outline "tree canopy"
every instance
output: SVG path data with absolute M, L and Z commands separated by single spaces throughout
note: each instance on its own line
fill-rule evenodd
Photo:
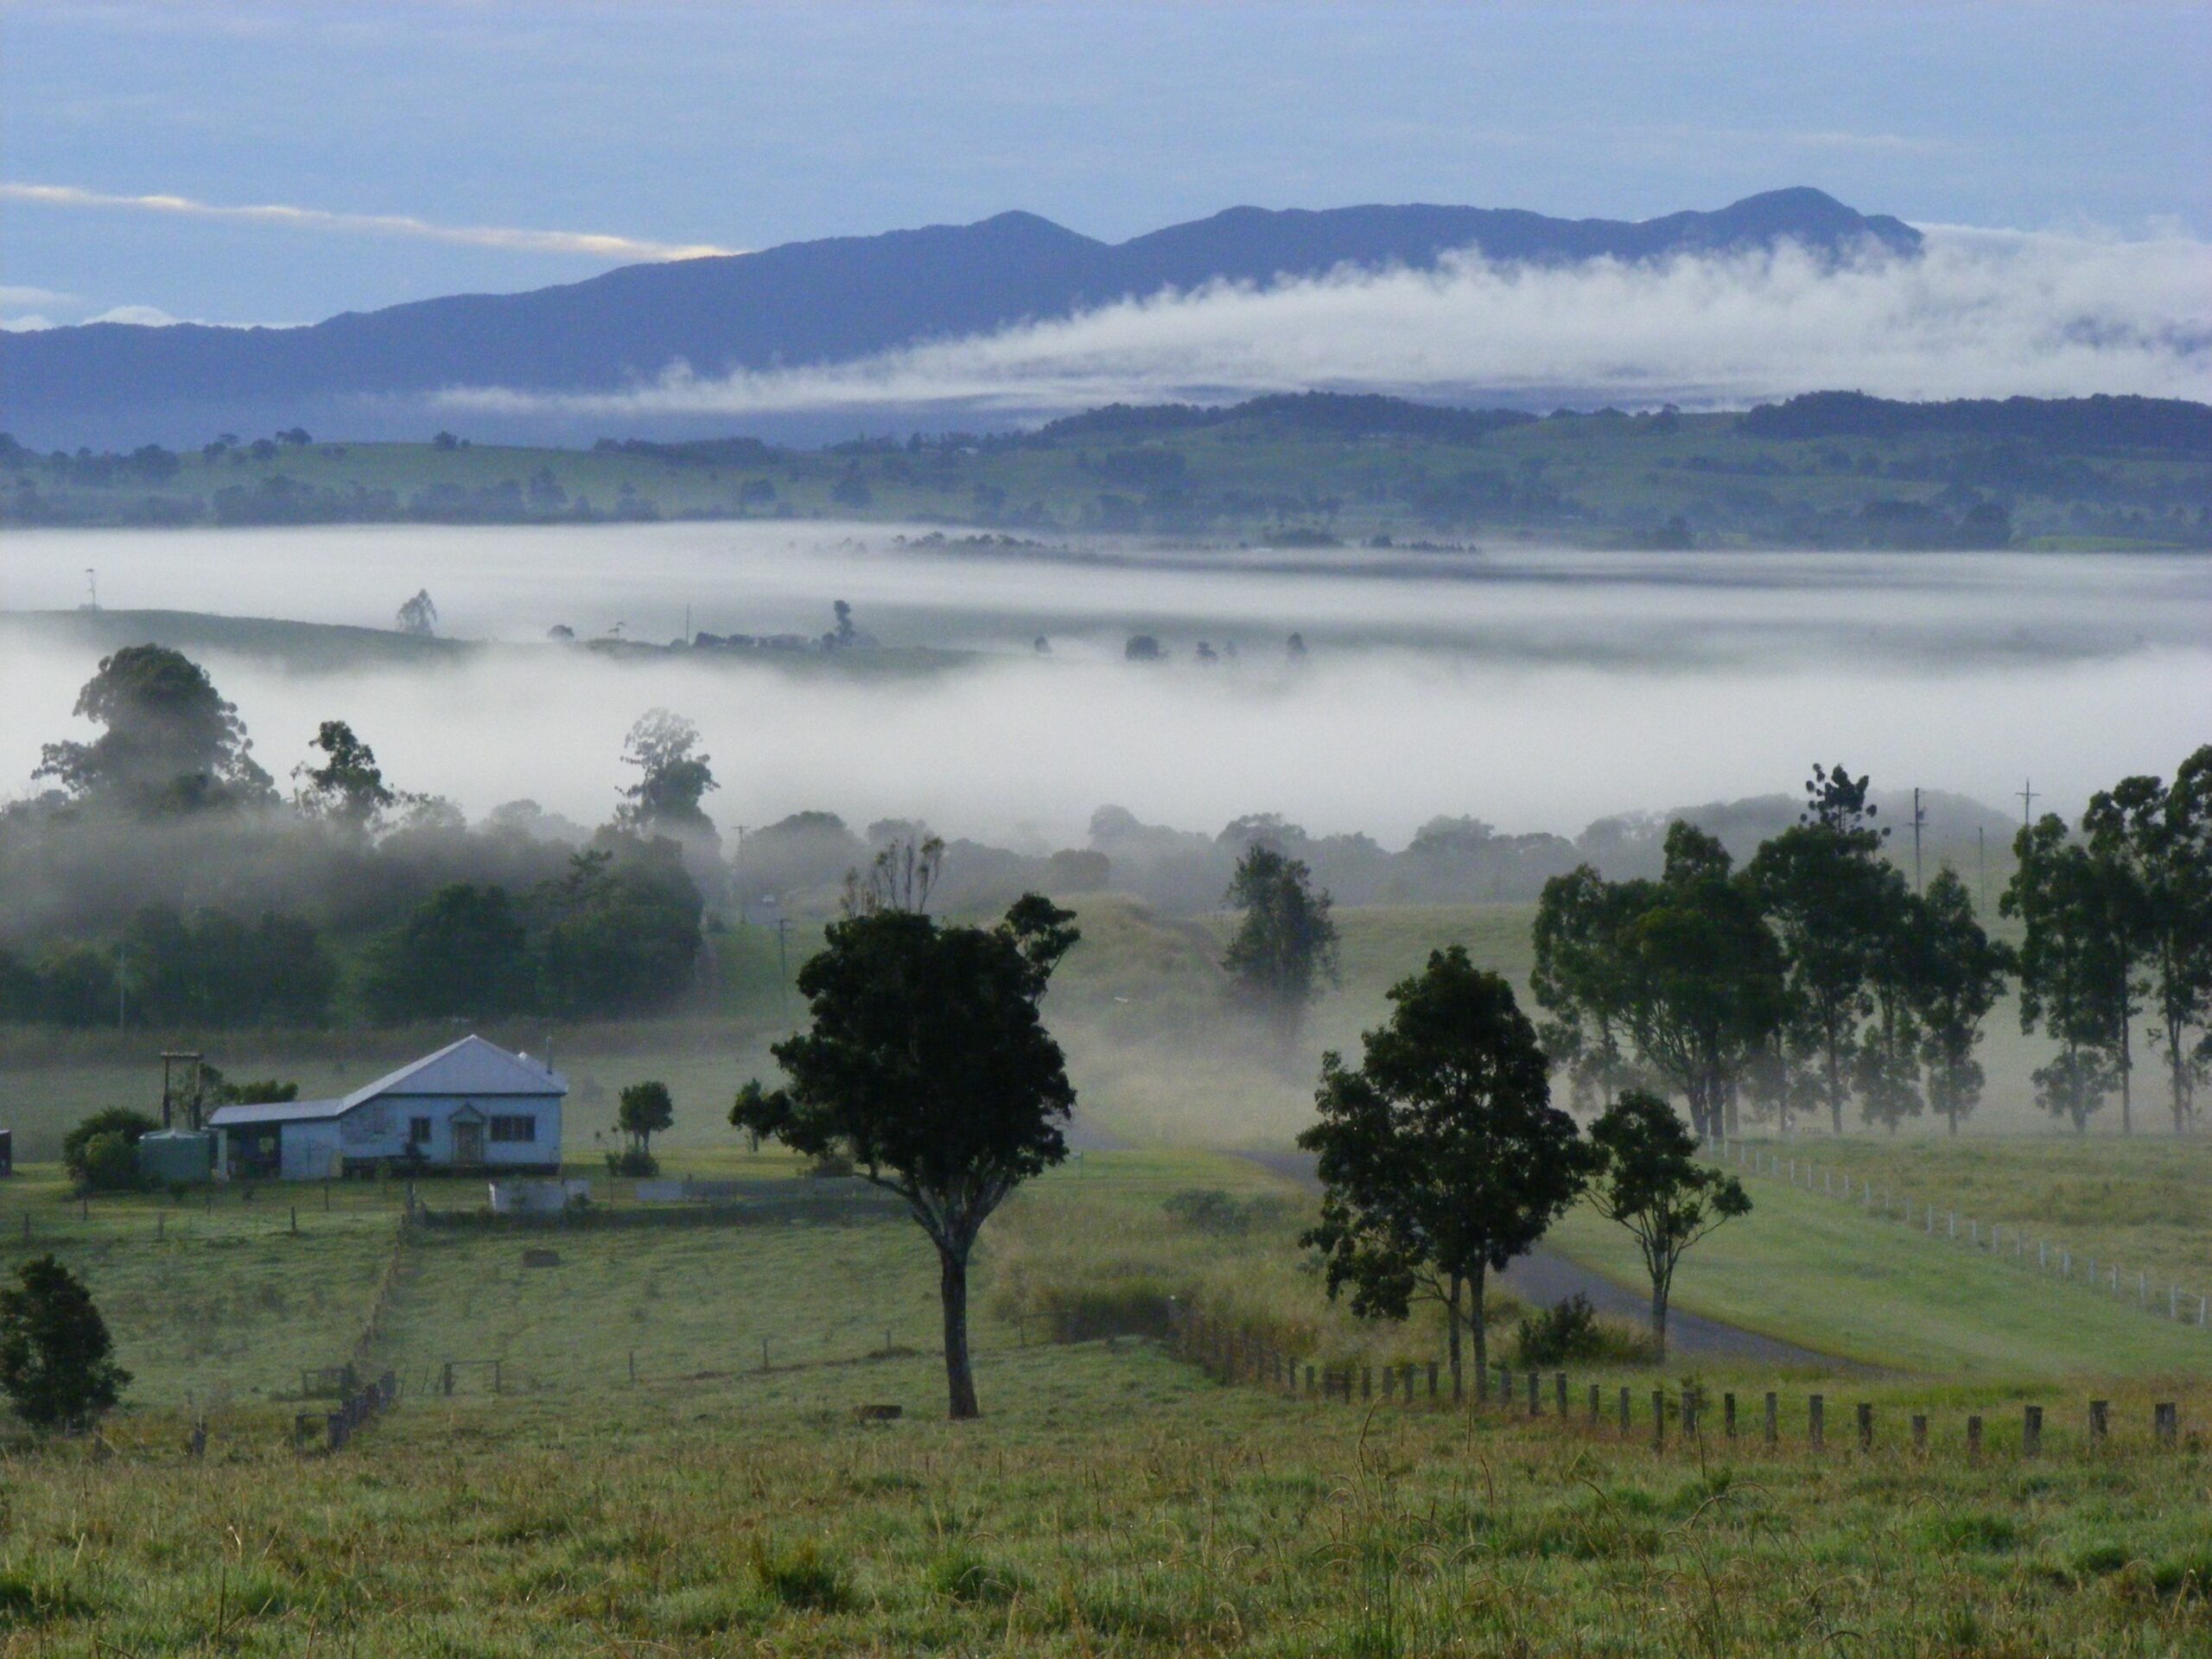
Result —
M 23 1421 L 37 1427 L 80 1427 L 117 1404 L 131 1376 L 111 1359 L 112 1344 L 106 1325 L 85 1285 L 50 1252 L 23 1262 L 16 1270 L 17 1284 L 0 1289 L 0 1385 Z
M 1308 1009 L 1325 988 L 1340 982 L 1338 937 L 1328 892 L 1314 890 L 1309 865 L 1262 841 L 1250 845 L 1239 860 L 1225 901 L 1243 915 L 1224 952 L 1223 964 L 1245 998 L 1274 1025 L 1285 1045 L 1294 1039 Z
M 74 713 L 105 728 L 91 743 L 70 741 L 44 745 L 35 777 L 51 778 L 78 800 L 145 817 L 274 804 L 273 780 L 251 757 L 250 739 L 233 704 L 221 698 L 203 667 L 168 647 L 150 644 L 123 648 L 104 658 L 75 701 Z
M 1589 1192 L 1594 1208 L 1634 1236 L 1649 1279 L 1651 1331 L 1660 1359 L 1665 1357 L 1671 1287 L 1681 1257 L 1690 1247 L 1725 1222 L 1750 1213 L 1751 1204 L 1737 1179 L 1698 1160 L 1698 1140 L 1666 1101 L 1646 1090 L 1629 1090 L 1592 1124 L 1590 1135 L 1598 1170 Z

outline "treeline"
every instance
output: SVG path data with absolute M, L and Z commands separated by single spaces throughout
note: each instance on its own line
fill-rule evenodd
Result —
M 323 1024 L 346 1012 L 387 1022 L 542 1012 L 569 1017 L 625 1016 L 667 1009 L 698 983 L 706 897 L 688 863 L 684 836 L 711 832 L 696 801 L 713 783 L 687 724 L 657 712 L 638 723 L 625 756 L 641 773 L 611 822 L 590 831 L 515 802 L 473 829 L 448 802 L 396 790 L 345 721 L 321 723 L 285 798 L 257 760 L 242 721 L 197 663 L 150 644 L 114 652 L 82 690 L 76 709 L 101 729 L 93 740 L 46 744 L 36 775 L 50 787 L 0 810 L 0 1020 L 89 1026 L 225 1027 Z
M 1719 839 L 1684 822 L 1669 828 L 1660 875 L 1613 881 L 1586 866 L 1546 883 L 1535 922 L 1533 991 L 1549 1016 L 1544 1044 L 1584 1099 L 1652 1082 L 1682 1097 L 1698 1134 L 1734 1135 L 1744 1117 L 1789 1128 L 1801 1113 L 1824 1114 L 1839 1135 L 1854 1102 L 1864 1122 L 1889 1128 L 1933 1110 L 1955 1128 L 1980 1101 L 1985 1079 L 1976 1055 L 1984 1021 L 2008 984 L 2017 981 L 2023 1030 L 2044 1030 L 2059 1051 L 2033 1075 L 2038 1105 L 2080 1130 L 2115 1096 L 2124 1132 L 2132 1130 L 2138 1022 L 2147 1019 L 2177 1133 L 2195 1122 L 2194 1090 L 2212 1057 L 2212 745 L 2191 754 L 2171 782 L 2139 775 L 2095 796 L 2077 827 L 2051 814 L 2019 831 L 2000 910 L 2024 927 L 2017 950 L 1989 938 L 1963 881 L 1947 869 L 1916 893 L 1886 858 L 1865 779 L 1815 766 L 1802 822 L 1762 844 L 1741 869 Z
M 1821 391 L 1755 407 L 1740 418 L 1740 429 L 1753 437 L 1798 441 L 1844 437 L 1890 438 L 1936 435 L 2020 442 L 2073 448 L 2132 448 L 2164 450 L 2201 459 L 2212 454 L 2212 405 L 2130 395 L 2050 399 L 2031 397 L 1912 402 L 1883 399 L 1856 391 Z

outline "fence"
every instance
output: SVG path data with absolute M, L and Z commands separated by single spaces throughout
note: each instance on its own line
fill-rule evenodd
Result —
M 1818 1191 L 1845 1204 L 1856 1200 L 1864 1211 L 1912 1226 L 1916 1214 L 1924 1236 L 2018 1263 L 2131 1303 L 2147 1313 L 2200 1329 L 2212 1329 L 2212 1294 L 2171 1281 L 2157 1284 L 2146 1269 L 2125 1270 L 2111 1260 L 2101 1261 L 2043 1238 L 2031 1238 L 2023 1228 L 1986 1224 L 1951 1209 L 1899 1196 L 1885 1184 L 1878 1189 L 1866 1179 L 1840 1172 L 1815 1164 L 1812 1160 L 1735 1141 L 1719 1141 L 1708 1148 L 1719 1160 L 1756 1175 L 1770 1175 L 1808 1192 Z
M 400 1396 L 400 1385 L 396 1374 L 389 1370 L 365 1383 L 356 1383 L 352 1366 L 341 1368 L 345 1386 L 338 1408 L 331 1412 L 304 1412 L 295 1414 L 294 1445 L 302 1452 L 318 1448 L 334 1452 L 347 1444 L 354 1430 L 372 1419 L 379 1411 L 394 1405 Z
M 1568 1372 L 1527 1370 L 1521 1388 L 1511 1368 L 1501 1363 L 1473 1372 L 1475 1403 L 1526 1419 L 1631 1439 L 1641 1429 L 1656 1449 L 1664 1450 L 1671 1436 L 1685 1446 L 1757 1443 L 1775 1450 L 1796 1442 L 1818 1452 L 1828 1445 L 1827 1395 L 1808 1393 L 1801 1413 L 1777 1391 L 1764 1392 L 1756 1421 L 1747 1424 L 1738 1392 L 1721 1391 L 1716 1408 L 1701 1385 L 1685 1382 L 1677 1390 L 1572 1380 Z M 1465 1405 L 1465 1382 L 1438 1360 L 1351 1366 L 1317 1365 L 1247 1332 L 1186 1308 L 1179 1310 L 1173 1339 L 1177 1353 L 1227 1385 L 1251 1384 L 1288 1399 L 1370 1406 Z M 2046 1451 L 2046 1412 L 2040 1403 L 2021 1407 L 2018 1454 L 2035 1459 Z M 1850 1423 L 1858 1450 L 1872 1454 L 1883 1443 L 1880 1414 L 1872 1402 L 1857 1402 Z M 2152 1408 L 2148 1427 L 2156 1447 L 2172 1450 L 2181 1440 L 2178 1402 L 2158 1402 Z M 2082 1445 L 2093 1451 L 2111 1442 L 2113 1421 L 2110 1401 L 2088 1401 Z M 1974 1413 L 1964 1418 L 1960 1440 L 1969 1458 L 1980 1458 L 1992 1446 L 1991 1419 Z M 1906 1414 L 1910 1447 L 1923 1455 L 1931 1450 L 1931 1416 L 1919 1412 Z

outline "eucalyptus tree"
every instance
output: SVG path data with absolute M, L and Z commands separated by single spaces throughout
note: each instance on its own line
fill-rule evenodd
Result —
M 2110 871 L 2070 836 L 2063 819 L 2049 813 L 2015 836 L 2016 869 L 2000 900 L 2001 912 L 2025 925 L 2018 955 L 2021 1025 L 2024 1033 L 2040 1027 L 2059 1045 L 2059 1054 L 2033 1073 L 2038 1102 L 2049 1113 L 2069 1120 L 2080 1134 L 2115 1084 L 2109 987 L 2126 973 L 2126 952 L 2111 923 Z
M 1887 831 L 1873 824 L 1877 809 L 1867 803 L 1868 777 L 1816 766 L 1806 784 L 1807 806 L 1798 823 L 1761 845 L 1749 866 L 1750 875 L 1783 948 L 1790 1000 L 1789 1045 L 1816 1061 L 1820 1098 L 1840 1136 L 1862 1025 L 1875 1007 L 1874 983 L 1884 939 L 1894 926 L 1902 882 L 1880 854 Z M 1878 1085 L 1890 1070 L 1895 1050 L 1886 1048 L 1870 1069 Z
M 1750 1214 L 1752 1205 L 1738 1179 L 1698 1159 L 1696 1139 L 1667 1101 L 1647 1090 L 1631 1089 L 1622 1095 L 1592 1125 L 1590 1136 L 1597 1169 L 1589 1196 L 1597 1211 L 1622 1226 L 1634 1236 L 1650 1284 L 1650 1325 L 1659 1359 L 1664 1360 L 1672 1284 L 1681 1257 L 1688 1249 L 1727 1221 Z
M 1351 1310 L 1361 1318 L 1406 1319 L 1414 1299 L 1433 1300 L 1445 1309 L 1455 1396 L 1463 1389 L 1462 1328 L 1471 1332 L 1479 1387 L 1487 1363 L 1485 1279 L 1530 1249 L 1583 1190 L 1592 1159 L 1571 1118 L 1550 1103 L 1548 1061 L 1508 982 L 1496 974 L 1473 967 L 1462 946 L 1432 953 L 1424 971 L 1392 987 L 1389 1021 L 1363 1035 L 1361 1065 L 1350 1068 L 1334 1051 L 1324 1056 L 1315 1122 L 1298 1141 L 1316 1155 L 1324 1195 L 1321 1219 L 1301 1240 L 1322 1255 L 1331 1298 L 1349 1289 Z
M 1984 1071 L 1975 1055 L 1985 1020 L 2000 995 L 2016 964 L 2012 951 L 1990 938 L 1977 918 L 1967 884 L 1948 867 L 1936 876 L 1914 906 L 1910 995 L 1919 1033 L 1929 1103 L 1946 1118 L 1951 1134 L 1980 1102 Z
M 1540 1039 L 1554 1063 L 1567 1072 L 1576 1108 L 1587 1109 L 1596 1099 L 1607 1105 L 1634 1073 L 1626 1048 L 1626 983 L 1619 953 L 1625 888 L 1605 880 L 1587 863 L 1545 881 L 1532 930 L 1534 957 L 1529 984 L 1535 1001 L 1552 1017 L 1539 1028 Z
M 1243 915 L 1224 952 L 1223 965 L 1245 999 L 1270 1022 L 1286 1050 L 1295 1040 L 1308 1010 L 1326 987 L 1340 982 L 1338 933 L 1328 891 L 1314 889 L 1309 865 L 1263 842 L 1249 845 L 1237 863 L 1224 900 Z

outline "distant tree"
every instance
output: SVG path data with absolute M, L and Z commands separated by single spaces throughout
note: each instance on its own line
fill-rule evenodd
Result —
M 924 912 L 941 874 L 946 850 L 944 840 L 917 825 L 907 825 L 879 847 L 864 875 L 858 868 L 847 870 L 841 905 L 842 913 L 849 918 L 892 912 Z M 871 825 L 871 838 L 887 825 Z
M 1301 632 L 1294 631 L 1288 635 L 1286 644 L 1287 655 L 1294 663 L 1303 659 L 1308 655 L 1308 649 Z
M 95 1112 L 66 1133 L 60 1152 L 65 1170 L 80 1186 L 94 1185 L 88 1151 L 93 1141 L 105 1136 L 119 1141 L 127 1148 L 134 1148 L 139 1138 L 161 1128 L 157 1121 L 145 1114 L 129 1108 L 110 1107 Z
M 1699 1136 L 1734 1132 L 1733 1111 L 1742 1086 L 1768 1053 L 1789 1006 L 1782 957 L 1750 883 L 1733 875 L 1731 858 L 1718 839 L 1681 820 L 1668 828 L 1661 880 L 1621 884 L 1622 1014 L 1642 1061 L 1682 1094 Z
M 556 624 L 548 630 L 547 637 L 550 641 L 558 644 L 572 643 L 576 636 L 574 629 L 566 624 Z
M 449 431 L 441 430 L 433 437 L 433 447 L 441 451 L 450 451 L 460 448 L 460 440 Z
M 1698 1140 L 1667 1102 L 1648 1090 L 1624 1091 L 1592 1126 L 1590 1139 L 1598 1160 L 1598 1173 L 1589 1192 L 1598 1212 L 1624 1227 L 1635 1237 L 1651 1285 L 1651 1331 L 1660 1359 L 1665 1358 L 1671 1287 L 1680 1260 L 1688 1249 L 1725 1222 L 1750 1213 L 1751 1204 L 1738 1179 L 1698 1160 Z
M 1554 1017 L 1540 1028 L 1540 1038 L 1551 1061 L 1567 1071 L 1576 1106 L 1586 1108 L 1596 1098 L 1607 1105 L 1633 1072 L 1625 1052 L 1627 993 L 1621 932 L 1625 918 L 1621 890 L 1587 864 L 1545 881 L 1532 930 L 1535 958 L 1529 982 L 1535 1001 Z
M 1325 987 L 1340 983 L 1338 931 L 1332 919 L 1330 894 L 1313 889 L 1309 866 L 1263 842 L 1254 842 L 1239 859 L 1224 901 L 1243 913 L 1224 952 L 1223 965 L 1249 1001 L 1274 1026 L 1284 1046 L 1294 1042 L 1307 1011 Z
M 702 942 L 702 899 L 699 888 L 687 871 L 678 842 L 664 838 L 648 840 L 620 830 L 600 831 L 592 846 L 575 855 L 564 877 L 540 887 L 533 906 L 543 921 L 543 987 L 551 1012 L 616 1017 L 664 1009 L 694 985 Z
M 1055 966 L 1077 938 L 1071 913 L 1033 893 L 1019 900 L 995 929 L 942 925 L 918 911 L 885 909 L 831 923 L 823 950 L 802 967 L 798 985 L 809 1001 L 810 1027 L 771 1049 L 789 1082 L 772 1092 L 750 1082 L 732 1107 L 733 1124 L 815 1158 L 842 1154 L 862 1178 L 899 1196 L 938 1254 L 950 1416 L 958 1421 L 979 1414 L 967 1339 L 968 1267 L 981 1227 L 1018 1185 L 1065 1159 L 1063 1127 L 1075 1103 L 1061 1052 L 1043 1025 L 1038 1007 Z
M 526 1007 L 533 1001 L 531 960 L 524 923 L 506 889 L 494 884 L 449 883 L 432 892 L 402 924 L 372 942 L 367 952 L 362 993 L 374 1018 L 391 1023 L 457 1017 L 490 1018 Z
M 397 626 L 402 633 L 423 637 L 435 635 L 438 617 L 437 608 L 425 588 L 401 604 L 397 613 Z
M 1158 638 L 1149 634 L 1138 634 L 1130 637 L 1125 644 L 1124 653 L 1125 660 L 1131 662 L 1154 662 L 1160 660 L 1164 655 Z
M 1841 1135 L 1853 1061 L 1861 1026 L 1872 1009 L 1872 976 L 1881 943 L 1893 930 L 1904 888 L 1900 877 L 1880 856 L 1885 831 L 1873 825 L 1875 809 L 1867 804 L 1868 778 L 1815 766 L 1806 785 L 1808 805 L 1799 823 L 1761 845 L 1750 864 L 1749 876 L 1783 947 L 1790 1002 L 1789 1038 L 1793 1046 L 1818 1060 L 1819 1096 L 1829 1111 L 1833 1133 Z
M 1979 1103 L 1985 1074 L 1975 1055 L 1984 1020 L 2001 994 L 2013 966 L 2012 951 L 1990 939 L 1976 917 L 1967 886 L 1955 872 L 1946 868 L 1930 882 L 1915 912 L 1910 992 L 1919 1028 L 1929 1101 L 1946 1118 L 1951 1135 Z
M 651 1164 L 651 1139 L 654 1134 L 668 1129 L 673 1123 L 673 1101 L 665 1084 L 657 1081 L 647 1081 L 625 1086 L 620 1092 L 618 1112 L 618 1128 L 631 1138 L 632 1150 L 642 1163 Z
M 2039 1024 L 2060 1046 L 2059 1055 L 2033 1073 L 2039 1104 L 2085 1134 L 2088 1118 L 2101 1107 L 2116 1079 L 2109 1059 L 2110 1018 L 2106 987 L 2126 971 L 2126 957 L 2108 922 L 2108 874 L 2056 814 L 2048 814 L 2015 836 L 2016 869 L 1999 903 L 2002 913 L 2025 924 L 2018 954 L 2021 1029 L 2032 1032 Z
M 711 772 L 709 757 L 697 752 L 701 734 L 692 721 L 657 707 L 640 717 L 627 734 L 621 762 L 639 771 L 638 781 L 624 789 L 625 804 L 618 810 L 618 823 L 645 836 L 665 835 L 706 849 L 719 846 L 719 836 L 701 805 L 705 794 L 719 787 Z
M 1878 924 L 1881 931 L 1869 943 L 1867 986 L 1874 1019 L 1857 1045 L 1851 1075 L 1864 1122 L 1895 1131 L 1905 1119 L 1920 1116 L 1927 1103 L 1923 1090 L 1923 1039 L 1916 989 L 1924 966 L 1921 960 L 1929 925 L 1923 899 L 1904 887 L 1901 874 L 1891 872 L 1893 890 Z
M 295 767 L 292 775 L 300 786 L 296 796 L 302 810 L 361 834 L 372 830 L 400 798 L 386 785 L 372 749 L 359 739 L 348 723 L 341 720 L 322 721 L 309 747 L 326 757 L 320 766 L 308 760 Z
M 852 607 L 848 601 L 840 599 L 832 602 L 835 624 L 830 638 L 836 647 L 848 647 L 855 642 L 855 630 L 852 619 Z
M 313 442 L 311 436 L 304 427 L 296 427 L 279 432 L 276 435 L 280 442 L 295 446 L 308 446 Z
M 112 1344 L 107 1328 L 85 1285 L 50 1252 L 20 1263 L 16 1285 L 0 1290 L 0 1384 L 22 1419 L 35 1427 L 83 1427 L 116 1405 L 132 1376 L 111 1359 Z
M 1389 1023 L 1363 1033 L 1362 1063 L 1353 1070 L 1333 1051 L 1324 1056 L 1315 1122 L 1298 1141 L 1315 1154 L 1324 1194 L 1321 1219 L 1301 1240 L 1323 1256 L 1331 1298 L 1348 1288 L 1356 1316 L 1404 1319 L 1415 1297 L 1435 1300 L 1445 1309 L 1455 1393 L 1463 1386 L 1462 1327 L 1471 1332 L 1479 1389 L 1487 1369 L 1486 1277 L 1530 1249 L 1581 1192 L 1590 1160 L 1570 1117 L 1550 1104 L 1547 1061 L 1506 981 L 1472 966 L 1463 946 L 1431 953 L 1425 971 L 1391 988 Z
M 2084 836 L 2112 887 L 2126 931 L 2130 985 L 2112 998 L 2132 1010 L 2136 995 L 2145 995 L 2153 1017 L 2152 1042 L 2165 1052 L 2170 1104 L 2177 1132 L 2184 1133 L 2194 1114 L 2194 1084 L 2212 1046 L 2202 1041 L 2192 1052 L 2188 1034 L 2212 1018 L 2212 744 L 2189 756 L 2169 787 L 2155 777 L 2133 776 L 2094 798 L 2083 819 Z M 2118 1056 L 2125 1111 L 2131 1059 L 2123 1039 Z
M 204 669 L 173 649 L 151 644 L 124 648 L 102 659 L 97 674 L 80 690 L 73 712 L 105 728 L 92 743 L 71 741 L 44 745 L 35 777 L 51 777 L 77 799 L 147 817 L 271 804 L 275 798 L 270 777 L 251 757 L 251 744 L 234 705 L 220 697 Z

